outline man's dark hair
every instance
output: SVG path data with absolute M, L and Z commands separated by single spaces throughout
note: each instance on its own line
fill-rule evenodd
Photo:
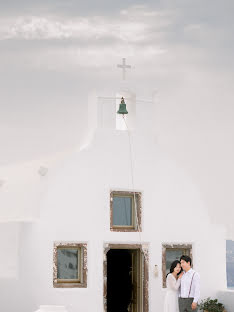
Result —
M 192 264 L 192 260 L 189 256 L 185 255 L 183 255 L 180 257 L 180 261 L 183 260 L 187 262 L 187 263 L 190 262 L 190 267 Z

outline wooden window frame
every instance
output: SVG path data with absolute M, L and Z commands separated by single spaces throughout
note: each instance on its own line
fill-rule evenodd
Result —
M 142 231 L 141 219 L 142 207 L 142 194 L 141 192 L 123 191 L 114 191 L 114 190 L 110 192 L 110 230 L 114 232 L 133 232 Z M 113 199 L 115 196 L 124 197 L 131 197 L 132 199 L 132 215 L 133 225 L 129 226 L 114 225 L 113 222 Z M 137 211 L 138 228 L 137 227 L 135 215 Z M 135 210 L 135 205 L 134 196 L 135 194 L 136 204 L 136 208 Z
M 192 260 L 192 265 L 193 263 L 192 245 L 193 244 L 182 244 L 184 243 L 178 244 L 179 243 L 175 244 L 163 244 L 162 247 L 162 284 L 163 288 L 166 288 L 166 252 L 168 249 L 181 250 L 189 250 L 189 255 Z
M 61 242 L 55 242 L 54 244 L 53 255 L 53 284 L 54 288 L 87 288 L 87 244 L 85 243 L 62 242 Z M 78 249 L 79 251 L 79 264 L 80 264 L 78 268 L 79 272 L 79 279 L 69 279 L 71 280 L 65 279 L 58 279 L 58 265 L 57 261 L 58 257 L 58 249 Z

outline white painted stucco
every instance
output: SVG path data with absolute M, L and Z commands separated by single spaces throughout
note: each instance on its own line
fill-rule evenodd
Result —
M 37 221 L 31 223 L 23 224 L 20 236 L 18 264 L 18 278 L 12 279 L 13 291 L 20 290 L 20 298 L 10 302 L 10 294 L 4 298 L 4 312 L 10 312 L 14 310 L 21 312 L 31 312 L 37 310 L 40 305 L 63 305 L 67 308 L 68 312 L 103 311 L 103 255 L 104 243 L 149 243 L 149 311 L 162 311 L 165 291 L 162 287 L 162 243 L 192 243 L 193 249 L 194 268 L 201 274 L 201 297 L 216 296 L 217 292 L 226 289 L 226 230 L 224 226 L 212 223 L 198 186 L 186 170 L 169 155 L 159 143 L 155 134 L 151 131 L 149 126 L 152 121 L 153 106 L 147 103 L 141 115 L 142 105 L 137 105 L 136 127 L 130 136 L 133 154 L 133 169 L 134 187 L 132 183 L 129 141 L 128 131 L 115 130 L 115 118 L 106 128 L 105 123 L 100 127 L 100 122 L 94 122 L 96 129 L 90 129 L 89 133 L 93 134 L 91 141 L 86 141 L 85 147 L 73 153 L 55 168 L 50 170 L 47 180 L 47 189 L 43 194 L 40 204 L 40 212 Z M 88 246 L 88 287 L 84 289 L 59 289 L 53 288 L 53 245 L 55 241 L 63 241 L 86 242 Z M 143 200 L 142 233 L 124 233 L 110 232 L 110 210 L 109 203 L 111 190 L 131 190 L 141 191 Z M 154 270 L 156 264 L 159 268 L 159 276 L 155 277 Z M 10 290 L 10 283 L 4 291 Z

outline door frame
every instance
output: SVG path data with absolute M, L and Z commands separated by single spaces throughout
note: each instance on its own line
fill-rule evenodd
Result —
M 149 282 L 149 245 L 144 243 L 145 244 L 132 244 L 112 243 L 105 243 L 104 246 L 103 272 L 103 298 L 104 312 L 107 312 L 107 254 L 110 249 L 126 249 L 130 250 L 133 249 L 140 250 L 140 252 L 142 256 L 142 264 L 143 268 L 142 273 L 142 297 L 140 301 L 142 301 L 142 305 L 140 309 L 139 308 L 139 312 L 149 312 L 149 288 L 148 290 Z

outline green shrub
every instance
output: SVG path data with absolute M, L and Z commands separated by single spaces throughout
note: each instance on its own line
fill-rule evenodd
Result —
M 202 300 L 200 304 L 199 305 L 199 309 L 205 311 L 203 310 L 207 310 L 209 312 L 223 312 L 224 310 L 224 306 L 221 302 L 220 304 L 217 299 L 211 299 L 209 296 L 209 298 Z

